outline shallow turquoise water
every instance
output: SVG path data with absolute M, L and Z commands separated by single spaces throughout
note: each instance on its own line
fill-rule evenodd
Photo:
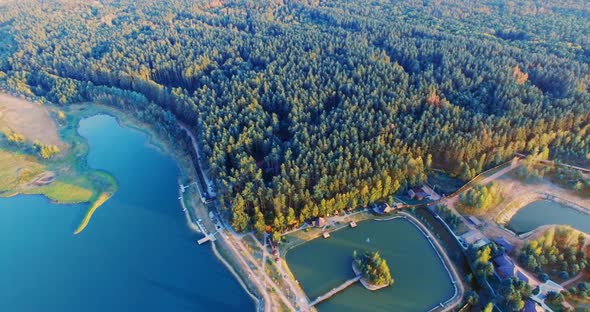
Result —
M 540 226 L 552 224 L 565 225 L 569 225 L 583 232 L 590 233 L 590 215 L 583 213 L 565 205 L 553 201 L 545 200 L 540 200 L 527 205 L 519 210 L 510 221 L 508 226 L 517 233 L 523 233 L 531 231 Z
M 253 303 L 229 272 L 214 256 L 209 245 L 197 246 L 196 241 L 200 235 L 189 230 L 178 200 L 178 167 L 172 158 L 148 145 L 146 135 L 134 129 L 120 127 L 112 116 L 101 115 L 82 120 L 79 129 L 80 134 L 88 139 L 90 147 L 88 162 L 91 167 L 108 171 L 118 180 L 119 188 L 115 195 L 97 210 L 86 229 L 76 237 L 72 234 L 85 214 L 87 205 L 53 205 L 42 196 L 20 196 L 0 200 L 0 311 L 241 311 L 254 309 Z
M 367 221 L 359 223 L 355 229 L 344 229 L 331 234 L 329 239 L 319 238 L 295 248 L 287 253 L 287 263 L 307 294 L 312 300 L 323 294 L 354 276 L 351 266 L 353 251 L 379 251 L 388 264 L 395 282 L 393 286 L 373 292 L 366 290 L 359 282 L 317 306 L 320 312 L 333 311 L 386 311 L 421 312 L 429 310 L 440 302 L 448 300 L 453 294 L 453 285 L 442 263 L 427 240 L 415 226 L 402 218 L 388 221 Z

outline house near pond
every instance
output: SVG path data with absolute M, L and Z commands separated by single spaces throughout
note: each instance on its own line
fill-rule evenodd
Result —
M 312 223 L 313 226 L 316 227 L 322 227 L 326 225 L 327 224 L 327 220 L 326 219 L 322 217 L 317 217 Z
M 395 210 L 395 209 L 390 206 L 386 203 L 381 203 L 379 204 L 375 204 L 373 207 L 373 211 L 377 214 L 382 215 L 387 214 Z
M 506 253 L 503 254 L 492 259 L 492 262 L 494 266 L 494 270 L 499 279 L 503 280 L 515 277 L 522 281 L 528 283 L 529 279 L 518 269 L 513 261 Z
M 430 195 L 425 191 L 423 187 L 414 187 L 408 190 L 408 194 L 411 199 L 419 200 L 430 199 Z
M 497 245 L 504 248 L 505 252 L 509 253 L 515 249 L 515 246 L 504 238 L 505 237 L 499 236 L 494 240 Z

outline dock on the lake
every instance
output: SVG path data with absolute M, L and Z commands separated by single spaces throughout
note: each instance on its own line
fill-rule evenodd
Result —
M 309 303 L 309 306 L 312 307 L 328 299 L 347 288 L 361 279 L 361 275 L 360 275 L 348 280 L 339 286 L 318 297 L 313 301 Z

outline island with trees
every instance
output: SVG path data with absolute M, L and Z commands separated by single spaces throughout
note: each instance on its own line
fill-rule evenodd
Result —
M 378 252 L 366 252 L 359 254 L 354 250 L 353 257 L 353 261 L 352 266 L 355 274 L 362 276 L 360 280 L 364 287 L 370 290 L 376 290 L 393 285 L 394 281 L 391 275 L 389 267 L 385 259 L 384 260 Z

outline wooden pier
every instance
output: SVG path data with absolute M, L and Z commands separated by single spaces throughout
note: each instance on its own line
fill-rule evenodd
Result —
M 209 241 L 215 241 L 215 237 L 212 235 L 206 235 L 206 236 L 200 239 L 197 243 L 200 245 Z
M 361 275 L 359 275 L 349 280 L 348 280 L 339 286 L 322 295 L 318 297 L 313 301 L 309 303 L 309 307 L 312 307 L 328 299 L 347 288 L 361 279 Z

